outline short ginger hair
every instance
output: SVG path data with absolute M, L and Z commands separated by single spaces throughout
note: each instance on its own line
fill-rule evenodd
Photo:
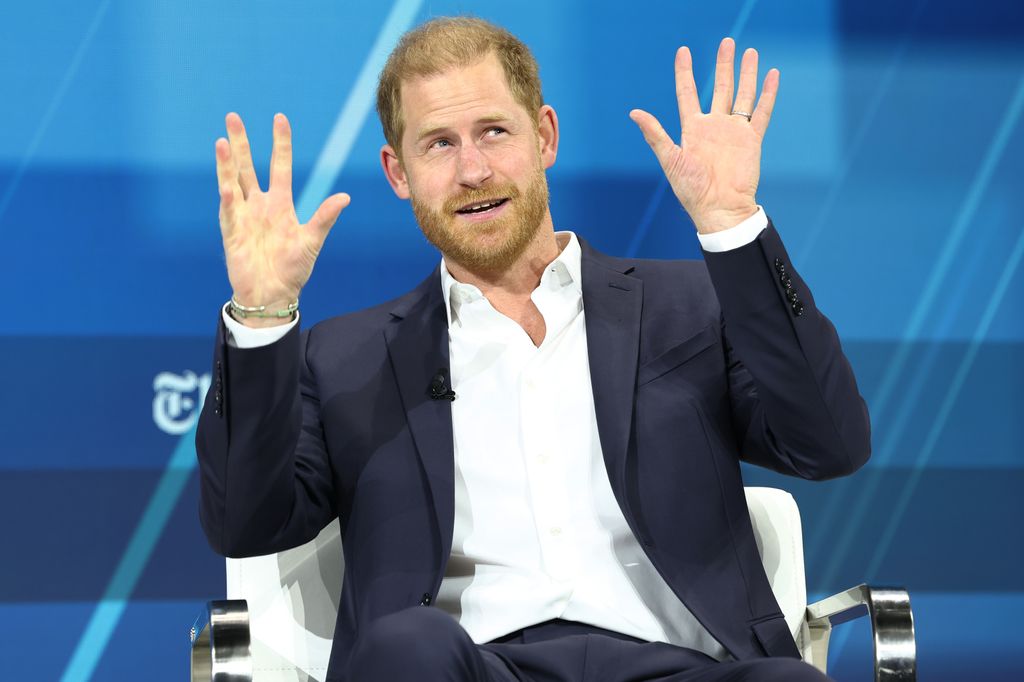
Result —
M 533 120 L 543 103 L 538 65 L 528 47 L 507 30 L 479 18 L 459 16 L 435 18 L 404 34 L 388 58 L 379 78 L 377 93 L 377 110 L 386 140 L 401 157 L 401 141 L 404 131 L 404 122 L 401 110 L 401 87 L 403 82 L 416 78 L 437 75 L 453 68 L 470 66 L 478 63 L 489 55 L 494 54 L 501 65 L 510 91 L 514 99 L 530 113 Z

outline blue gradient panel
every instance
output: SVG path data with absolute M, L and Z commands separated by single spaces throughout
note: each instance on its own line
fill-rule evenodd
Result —
M 875 458 L 854 477 L 814 484 L 746 467 L 748 484 L 783 486 L 796 496 L 804 515 L 809 591 L 819 597 L 864 581 L 907 585 L 915 608 L 921 680 L 1024 680 L 1024 639 L 1016 624 L 1024 603 L 1024 495 L 1024 271 L 1024 5 L 1015 1 L 724 0 L 720 2 L 445 1 L 180 3 L 43 0 L 6 7 L 0 25 L 0 87 L 5 95 L 0 142 L 0 289 L 14 293 L 0 323 L 0 513 L 8 522 L 0 580 L 0 637 L 5 679 L 180 680 L 187 675 L 187 630 L 203 602 L 224 595 L 224 562 L 209 550 L 197 522 L 198 489 L 189 435 L 207 381 L 218 308 L 229 295 L 219 235 L 213 145 L 228 111 L 239 111 L 250 129 L 259 175 L 266 181 L 273 113 L 287 112 L 294 128 L 295 192 L 305 218 L 326 194 L 346 190 L 354 199 L 329 238 L 302 302 L 304 324 L 396 297 L 420 281 L 438 259 L 382 176 L 377 155 L 384 139 L 372 108 L 375 73 L 401 27 L 434 15 L 467 12 L 496 21 L 524 38 L 539 58 L 545 95 L 561 122 L 560 158 L 549 174 L 554 221 L 613 254 L 668 258 L 700 256 L 693 230 L 627 112 L 642 106 L 678 132 L 671 59 L 680 43 L 693 49 L 698 87 L 708 87 L 718 40 L 727 33 L 760 50 L 762 69 L 780 67 L 782 87 L 765 145 L 759 199 L 777 225 L 820 305 L 836 323 L 873 414 Z M 840 680 L 870 680 L 870 640 L 862 623 L 834 635 L 831 673 Z

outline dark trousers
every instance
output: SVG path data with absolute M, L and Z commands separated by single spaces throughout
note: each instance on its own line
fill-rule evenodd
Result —
M 354 682 L 670 682 L 737 682 L 746 680 L 762 682 L 822 682 L 830 679 L 808 664 L 790 658 L 766 658 L 721 663 L 700 652 L 663 643 L 652 643 L 580 623 L 558 620 L 543 623 L 481 645 L 475 645 L 466 632 L 453 618 L 436 608 L 413 607 L 376 620 L 358 640 L 352 654 L 348 679 Z

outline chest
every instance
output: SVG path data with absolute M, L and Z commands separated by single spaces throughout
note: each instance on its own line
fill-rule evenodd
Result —
M 453 387 L 459 398 L 451 404 L 456 478 L 456 537 L 473 538 L 472 546 L 478 548 L 492 533 L 470 533 L 470 529 L 484 531 L 500 527 L 503 546 L 537 549 L 537 537 L 554 541 L 562 529 L 595 527 L 595 510 L 617 511 L 604 464 L 597 423 L 587 348 L 583 311 L 537 348 L 527 340 L 493 339 L 485 344 L 453 333 L 451 339 L 451 363 Z
M 536 346 L 527 329 L 507 317 L 496 317 L 486 326 L 467 326 L 450 329 L 449 343 L 452 386 L 459 398 L 452 403 L 452 421 L 456 440 L 478 436 L 482 440 L 512 437 L 521 444 L 558 439 L 561 431 L 590 426 L 594 411 L 584 314 L 580 308 L 565 319 L 546 322 L 542 316 L 539 323 L 550 331 L 540 345 Z

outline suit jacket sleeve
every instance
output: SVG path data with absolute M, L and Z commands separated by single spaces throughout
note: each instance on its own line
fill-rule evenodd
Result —
M 867 407 L 859 393 L 852 370 L 842 350 L 835 328 L 816 306 L 809 289 L 797 272 L 771 222 L 756 240 L 732 251 L 703 254 L 721 307 L 734 424 L 743 460 L 789 474 L 811 479 L 825 479 L 852 473 L 867 461 L 870 453 L 870 427 Z
M 200 519 L 211 547 L 220 554 L 236 557 L 270 554 L 308 542 L 334 518 L 332 479 L 321 426 L 317 385 L 304 360 L 308 334 L 293 328 L 282 339 L 270 345 L 251 349 L 230 348 L 225 342 L 225 329 L 221 320 L 215 345 L 214 379 L 200 416 L 196 440 L 201 481 Z

